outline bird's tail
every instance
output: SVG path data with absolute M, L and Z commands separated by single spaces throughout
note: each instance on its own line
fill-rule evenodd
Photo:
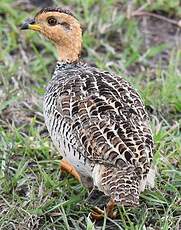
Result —
M 113 198 L 114 201 L 118 204 L 131 207 L 136 206 L 139 204 L 139 188 L 140 180 L 134 171 L 133 168 L 119 169 L 114 167 L 104 166 L 99 166 L 95 171 L 97 170 L 94 181 L 97 186 L 101 190 L 107 195 L 108 195 Z

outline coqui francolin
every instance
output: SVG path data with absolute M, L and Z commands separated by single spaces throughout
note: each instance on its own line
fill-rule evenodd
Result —
M 80 60 L 80 56 L 82 44 L 82 30 L 79 22 L 75 16 L 69 11 L 61 8 L 44 8 L 37 13 L 34 18 L 28 19 L 22 24 L 21 29 L 29 29 L 38 31 L 54 43 L 58 52 L 58 59 L 55 70 L 47 87 L 44 99 L 44 112 L 45 122 L 52 140 L 55 146 L 63 158 L 61 162 L 61 168 L 67 171 L 76 177 L 90 191 L 95 188 L 101 191 L 106 195 L 110 197 L 107 207 L 107 214 L 113 217 L 113 210 L 114 204 L 134 207 L 138 205 L 140 192 L 144 190 L 146 186 L 153 187 L 154 183 L 154 172 L 152 163 L 153 153 L 153 140 L 151 131 L 149 127 L 149 120 L 142 101 L 139 95 L 126 80 L 121 77 L 114 74 L 100 70 Z M 94 213 L 94 218 L 98 217 L 98 214 Z

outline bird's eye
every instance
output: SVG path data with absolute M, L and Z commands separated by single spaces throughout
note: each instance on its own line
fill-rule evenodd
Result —
M 51 17 L 47 19 L 48 24 L 51 26 L 55 26 L 57 24 L 57 20 L 53 17 Z

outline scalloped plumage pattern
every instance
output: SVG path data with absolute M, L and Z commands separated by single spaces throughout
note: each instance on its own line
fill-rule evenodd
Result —
M 101 191 L 110 196 L 119 204 L 127 206 L 133 206 L 138 205 L 140 191 L 144 190 L 145 186 L 149 184 L 149 175 L 152 168 L 153 146 L 153 138 L 148 123 L 148 117 L 143 104 L 137 92 L 133 89 L 129 83 L 122 78 L 108 72 L 101 71 L 84 63 L 79 62 L 77 63 L 57 63 L 57 65 L 52 79 L 49 83 L 44 100 L 44 109 L 45 121 L 54 144 L 63 157 L 69 161 L 76 169 L 80 174 L 83 184 L 89 188 L 95 186 Z

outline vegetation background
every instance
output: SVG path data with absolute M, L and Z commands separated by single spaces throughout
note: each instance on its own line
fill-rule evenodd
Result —
M 97 229 L 156 230 L 181 229 L 181 103 L 181 30 L 179 26 L 181 15 L 181 4 L 179 0 L 132 0 L 128 1 L 104 0 L 64 0 L 60 1 L 20 0 L 5 0 L 0 2 L 0 229 L 7 230 L 14 229 L 18 230 L 33 229 L 51 230 L 58 229 L 85 229 L 90 230 Z M 84 28 L 84 45 L 82 54 L 85 61 L 96 64 L 99 68 L 115 72 L 131 82 L 140 92 L 150 116 L 155 143 L 155 152 L 154 161 L 157 168 L 156 184 L 154 189 L 141 194 L 140 208 L 128 209 L 118 208 L 119 212 L 118 218 L 114 220 L 105 217 L 103 221 L 94 224 L 89 217 L 91 207 L 87 206 L 85 200 L 88 192 L 70 176 L 66 174 L 62 174 L 59 169 L 59 162 L 61 158 L 52 145 L 45 126 L 42 113 L 42 95 L 56 63 L 56 52 L 52 44 L 34 32 L 28 31 L 20 31 L 19 26 L 25 18 L 33 16 L 38 9 L 49 5 L 65 6 L 73 10 L 81 21 Z

